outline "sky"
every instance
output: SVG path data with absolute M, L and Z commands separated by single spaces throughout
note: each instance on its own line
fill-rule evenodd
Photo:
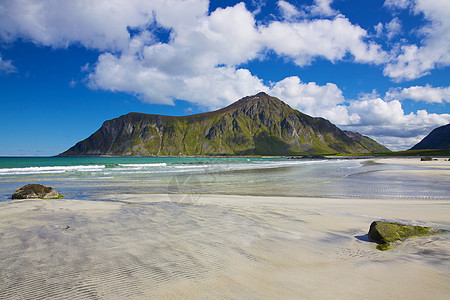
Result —
M 181 116 L 219 109 L 247 96 L 263 91 L 312 116 L 326 118 L 342 129 L 356 131 L 372 138 L 393 150 L 409 149 L 435 128 L 450 123 L 450 0 L 287 0 L 270 1 L 194 0 L 0 0 L 0 156 L 47 156 L 59 154 L 98 130 L 104 121 L 132 112 Z

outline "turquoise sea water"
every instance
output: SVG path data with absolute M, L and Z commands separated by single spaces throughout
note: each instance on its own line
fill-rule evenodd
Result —
M 105 157 L 76 158 L 66 157 L 1 157 L 0 162 L 0 201 L 8 201 L 15 190 L 28 183 L 39 183 L 54 187 L 68 198 L 79 199 L 101 199 L 100 195 L 124 193 L 153 193 L 226 194 L 255 195 L 354 198 L 437 199 L 448 199 L 450 194 L 450 184 L 447 179 L 439 176 L 421 177 L 412 172 L 403 171 L 414 170 L 413 166 L 377 164 L 369 159 L 296 160 L 281 158 L 193 158 L 161 157 L 123 158 Z

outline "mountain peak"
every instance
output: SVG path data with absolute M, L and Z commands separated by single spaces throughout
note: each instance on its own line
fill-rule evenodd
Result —
M 284 102 L 275 97 L 273 97 L 264 92 L 260 92 L 254 95 L 244 97 L 224 108 L 218 111 L 227 111 L 231 109 L 235 109 L 240 107 L 247 106 L 248 104 L 261 103 L 265 103 L 266 105 L 273 106 L 271 105 L 277 106 L 284 105 L 288 106 Z
M 260 98 L 258 99 L 268 98 L 272 98 L 271 96 L 266 93 L 261 91 L 262 92 L 257 93 L 256 95 L 250 96 L 250 98 L 254 98 L 255 99 Z

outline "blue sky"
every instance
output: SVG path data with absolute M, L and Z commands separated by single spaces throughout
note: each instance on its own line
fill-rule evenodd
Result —
M 450 2 L 446 0 L 364 0 L 259 1 L 153 0 L 84 0 L 62 1 L 38 0 L 1 0 L 0 5 L 0 138 L 2 142 L 0 155 L 56 155 L 95 132 L 104 121 L 131 112 L 173 115 L 186 115 L 221 108 L 245 96 L 265 91 L 304 113 L 328 119 L 343 129 L 357 131 L 373 138 L 394 150 L 408 149 L 436 127 L 450 123 Z

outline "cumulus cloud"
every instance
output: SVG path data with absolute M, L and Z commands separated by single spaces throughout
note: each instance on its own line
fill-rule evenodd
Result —
M 356 62 L 382 63 L 385 59 L 385 54 L 379 45 L 372 43 L 367 43 L 363 40 L 367 37 L 367 32 L 359 26 L 351 24 L 347 18 L 339 16 L 332 20 L 323 19 L 293 23 L 273 22 L 267 26 L 262 26 L 260 29 L 262 40 L 267 47 L 274 50 L 276 53 L 292 58 L 297 65 L 302 66 L 310 64 L 317 57 L 322 57 L 334 62 L 343 59 L 347 53 L 352 54 Z
M 348 101 L 344 97 L 341 90 L 334 84 L 330 83 L 320 86 L 313 82 L 303 83 L 298 77 L 294 76 L 275 83 L 268 91 L 273 95 L 281 99 L 294 108 L 313 116 L 324 117 L 344 129 L 355 131 L 368 135 L 387 146 L 393 150 L 403 150 L 411 147 L 418 142 L 434 128 L 450 123 L 450 114 L 443 114 L 429 113 L 425 110 L 419 110 L 414 113 L 405 114 L 398 96 L 394 101 L 390 93 L 383 99 L 374 91 L 368 94 L 362 94 L 359 100 Z M 412 91 L 405 89 L 405 93 Z M 443 91 L 435 89 L 434 92 Z
M 336 123 L 343 124 L 357 122 L 358 116 L 356 115 L 349 115 L 346 107 L 342 105 L 345 101 L 342 91 L 333 83 L 328 83 L 325 85 L 321 86 L 314 82 L 303 83 L 298 76 L 292 76 L 284 79 L 276 83 L 270 88 L 269 93 L 283 100 L 292 107 L 310 115 L 324 117 L 331 120 Z
M 220 8 L 208 13 L 208 0 L 159 0 L 151 1 L 137 0 L 123 1 L 115 0 L 106 2 L 81 0 L 65 2 L 37 0 L 19 0 L 2 2 L 0 12 L 0 37 L 5 41 L 12 41 L 19 38 L 29 40 L 37 44 L 60 47 L 76 44 L 101 50 L 97 63 L 89 66 L 89 87 L 134 94 L 146 102 L 171 104 L 176 99 L 188 100 L 206 107 L 214 107 L 230 103 L 241 96 L 268 89 L 259 78 L 238 66 L 253 59 L 264 59 L 264 53 L 271 50 L 282 56 L 289 57 L 300 66 L 310 64 L 317 56 L 336 62 L 351 54 L 357 62 L 381 63 L 384 54 L 378 44 L 366 42 L 367 32 L 341 15 L 331 20 L 298 20 L 294 22 L 272 22 L 267 25 L 257 25 L 253 14 L 241 3 L 232 7 Z M 331 1 L 315 1 L 313 11 L 321 15 L 330 15 L 335 12 L 330 8 Z M 151 31 L 154 25 L 170 31 L 170 39 L 161 43 Z M 285 16 L 291 18 L 300 12 L 286 1 L 280 0 L 279 5 Z M 304 91 L 310 93 L 318 86 L 311 83 Z M 288 80 L 275 85 L 278 91 Z M 303 107 L 313 113 L 312 105 Z M 132 28 L 135 35 L 129 34 Z M 334 86 L 328 86 L 330 92 Z
M 350 113 L 356 114 L 360 117 L 357 123 L 349 125 L 353 125 L 372 128 L 368 131 L 379 135 L 381 132 L 386 133 L 391 132 L 387 135 L 402 137 L 407 137 L 411 136 L 411 130 L 417 131 L 423 131 L 424 128 L 435 127 L 446 124 L 450 122 L 450 114 L 431 114 L 424 110 L 419 110 L 415 113 L 405 114 L 400 101 L 396 100 L 386 100 L 379 98 L 368 99 L 357 101 L 352 101 L 347 108 Z
M 404 9 L 408 8 L 411 4 L 411 0 L 386 0 L 383 5 L 391 9 Z
M 450 65 L 450 2 L 445 0 L 415 0 L 413 7 L 415 15 L 423 14 L 429 23 L 420 28 L 419 32 L 423 37 L 421 45 L 411 44 L 401 46 L 399 54 L 394 55 L 391 61 L 386 66 L 383 73 L 397 81 L 416 79 L 430 73 L 433 69 Z
M 0 74 L 2 73 L 6 74 L 13 73 L 17 72 L 17 69 L 13 64 L 11 60 L 4 60 L 0 54 Z
M 250 95 L 266 89 L 260 79 L 254 76 L 247 69 L 237 69 L 229 67 L 221 67 L 209 69 L 207 73 L 189 74 L 169 74 L 152 67 L 146 67 L 136 56 L 126 55 L 118 57 L 109 53 L 101 55 L 93 73 L 89 75 L 91 87 L 114 91 L 122 91 L 134 94 L 146 102 L 172 105 L 174 99 L 186 99 L 200 106 L 211 108 L 217 108 L 228 104 L 245 95 Z
M 328 17 L 336 15 L 338 12 L 331 8 L 331 4 L 334 0 L 315 0 L 313 5 L 307 8 L 308 11 L 314 16 L 321 16 Z
M 355 114 L 359 116 L 358 122 L 351 124 L 345 124 L 340 127 L 350 130 L 361 132 L 374 138 L 392 150 L 403 150 L 411 147 L 418 142 L 434 128 L 450 123 L 450 114 L 443 114 L 429 113 L 425 110 L 419 110 L 415 113 L 405 114 L 400 102 L 397 100 L 387 101 L 380 98 L 369 99 L 351 102 L 348 108 L 349 114 Z
M 88 48 L 93 48 L 103 50 L 121 50 L 127 47 L 130 37 L 129 28 L 135 28 L 144 29 L 154 21 L 154 11 L 158 16 L 158 22 L 164 26 L 166 25 L 177 29 L 185 20 L 192 20 L 207 13 L 209 1 L 205 0 L 188 0 L 184 1 L 168 0 L 155 0 L 151 1 L 137 0 L 119 1 L 121 0 L 101 1 L 84 0 L 64 1 L 26 0 L 5 0 L 0 5 L 0 37 L 5 41 L 13 41 L 18 38 L 23 38 L 42 45 L 54 47 L 67 47 L 72 44 L 80 44 Z
M 397 18 L 395 18 L 385 25 L 386 31 L 386 32 L 388 39 L 391 39 L 397 35 L 401 33 L 401 28 L 402 28 L 400 20 Z
M 396 99 L 401 100 L 408 99 L 416 101 L 422 101 L 430 103 L 441 103 L 450 102 L 450 87 L 433 87 L 429 85 L 424 86 L 412 86 L 408 88 L 398 89 L 391 89 L 386 95 L 387 98 L 392 99 Z
M 381 22 L 374 26 L 374 28 L 376 32 L 376 36 L 378 37 L 382 37 L 386 36 L 389 40 L 393 39 L 396 36 L 400 34 L 402 30 L 402 26 L 400 20 L 397 18 L 392 19 L 390 22 L 385 24 L 381 23 Z
M 257 25 L 253 15 L 247 10 L 244 4 L 240 3 L 232 7 L 220 8 L 210 14 L 200 17 L 192 15 L 196 22 L 186 20 L 185 25 L 173 30 L 172 39 L 167 43 L 152 43 L 152 35 L 144 32 L 131 38 L 127 48 L 120 53 L 107 52 L 100 56 L 96 65 L 89 77 L 91 86 L 112 91 L 123 91 L 135 94 L 147 102 L 172 104 L 174 99 L 188 100 L 205 107 L 215 107 L 221 104 L 225 105 L 244 95 L 248 95 L 259 90 L 268 90 L 261 80 L 247 70 L 239 68 L 239 65 L 253 59 L 264 59 L 263 52 L 269 48 L 280 55 L 292 57 L 298 65 L 308 64 L 316 57 L 324 57 L 333 61 L 343 59 L 349 52 L 357 62 L 378 62 L 382 60 L 383 53 L 377 45 L 365 43 L 364 39 L 367 35 L 366 31 L 358 26 L 352 25 L 345 17 L 338 17 L 333 20 L 306 20 L 295 22 L 272 22 L 267 26 Z M 159 20 L 157 12 L 154 17 Z
M 280 0 L 279 0 L 277 4 L 282 14 L 283 18 L 287 20 L 291 20 L 302 15 L 303 15 L 295 6 L 286 1 Z
M 147 102 L 155 103 L 172 104 L 174 99 L 184 99 L 206 107 L 215 107 L 230 103 L 243 95 L 247 95 L 264 89 L 260 79 L 254 76 L 247 70 L 234 67 L 256 57 L 261 47 L 258 40 L 258 33 L 253 16 L 242 3 L 225 9 L 219 9 L 190 26 L 185 26 L 179 30 L 175 31 L 175 36 L 170 43 L 147 43 L 150 38 L 147 34 L 136 35 L 131 41 L 128 48 L 120 54 L 106 53 L 100 56 L 94 70 L 89 76 L 91 86 L 112 91 L 123 91 L 136 94 L 140 98 Z

